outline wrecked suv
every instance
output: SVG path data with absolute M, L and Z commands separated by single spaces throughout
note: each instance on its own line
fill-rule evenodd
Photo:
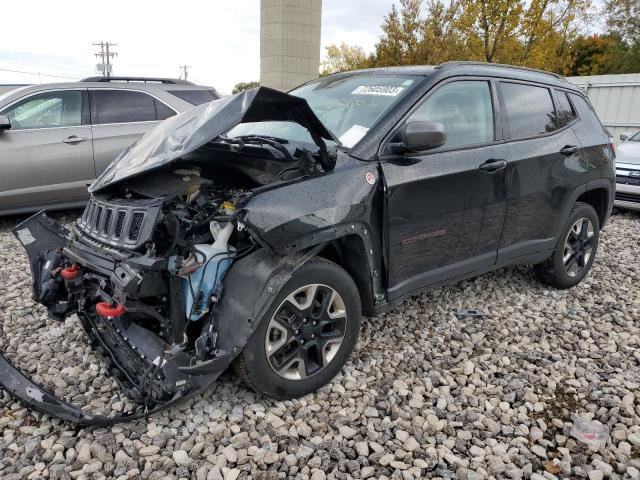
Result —
M 106 424 L 155 412 L 202 391 L 232 364 L 248 385 L 268 396 L 281 399 L 302 396 L 327 383 L 342 367 L 356 343 L 362 314 L 372 316 L 420 291 L 513 264 L 532 264 L 540 279 L 560 289 L 574 286 L 584 278 L 594 261 L 600 231 L 609 216 L 614 194 L 614 154 L 608 137 L 584 95 L 560 77 L 538 71 L 476 63 L 450 63 L 435 67 L 386 68 L 335 74 L 306 84 L 287 94 L 262 87 L 208 103 L 164 121 L 118 157 L 90 187 L 91 201 L 70 231 L 39 212 L 13 230 L 29 255 L 35 298 L 58 320 L 76 313 L 94 346 L 104 357 L 119 381 L 140 407 L 119 417 L 96 416 L 51 396 L 3 358 L 0 362 L 0 381 L 7 390 L 37 410 L 83 424 Z

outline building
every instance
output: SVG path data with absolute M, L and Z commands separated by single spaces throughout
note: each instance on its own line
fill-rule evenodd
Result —
M 283 91 L 287 91 L 296 86 L 318 77 L 320 60 L 321 20 L 322 0 L 261 0 L 260 60 L 260 84 Z
M 596 112 L 604 125 L 612 134 L 616 142 L 620 142 L 620 134 L 630 132 L 634 133 L 640 130 L 640 74 L 616 74 L 614 75 L 603 75 L 572 77 L 567 77 L 568 81 L 583 89 L 587 94 Z

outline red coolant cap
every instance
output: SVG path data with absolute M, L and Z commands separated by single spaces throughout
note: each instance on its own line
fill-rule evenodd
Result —
M 123 304 L 119 304 L 112 306 L 107 302 L 100 302 L 96 304 L 96 311 L 100 316 L 107 317 L 118 317 L 122 316 L 125 312 L 125 308 Z
M 69 267 L 64 269 L 60 272 L 62 277 L 67 280 L 76 279 L 79 275 L 79 269 L 77 265 L 74 264 Z

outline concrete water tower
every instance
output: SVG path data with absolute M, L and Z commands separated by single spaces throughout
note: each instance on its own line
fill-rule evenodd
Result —
M 260 81 L 261 85 L 285 91 L 319 76 L 322 0 L 261 0 L 261 9 L 260 50 L 261 64 Z

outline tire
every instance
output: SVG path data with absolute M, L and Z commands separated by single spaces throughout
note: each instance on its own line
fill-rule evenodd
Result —
M 534 271 L 542 282 L 559 289 L 565 289 L 573 287 L 579 284 L 589 272 L 596 255 L 599 239 L 600 228 L 598 215 L 593 207 L 588 204 L 577 202 L 570 212 L 568 219 L 557 242 L 552 256 L 544 262 L 534 266 Z
M 330 261 L 316 257 L 300 267 L 275 297 L 260 324 L 234 363 L 235 371 L 249 387 L 266 396 L 280 400 L 300 397 L 316 390 L 326 384 L 338 373 L 349 357 L 357 341 L 361 318 L 361 305 L 358 290 L 352 278 L 341 267 Z

